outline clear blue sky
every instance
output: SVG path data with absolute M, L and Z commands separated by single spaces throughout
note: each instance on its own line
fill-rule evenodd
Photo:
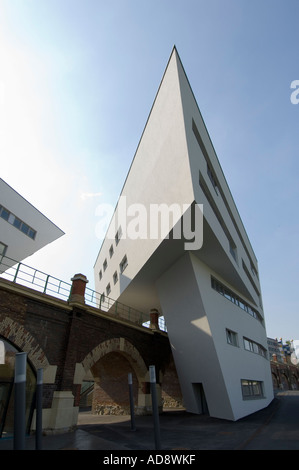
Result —
M 176 45 L 229 185 L 258 259 L 262 286 L 268 336 L 299 340 L 298 260 L 298 203 L 299 197 L 298 170 L 299 105 L 291 104 L 291 82 L 299 79 L 298 34 L 299 0 L 20 0 L 0 0 L 0 139 L 1 177 L 66 232 L 65 236 L 26 260 L 31 265 L 68 282 L 77 271 L 86 274 L 93 288 L 93 267 L 101 242 L 96 236 L 96 207 L 102 203 L 115 204 L 122 187 L 173 46 Z

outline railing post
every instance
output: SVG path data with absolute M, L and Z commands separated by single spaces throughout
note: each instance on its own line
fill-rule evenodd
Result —
M 36 397 L 36 450 L 42 450 L 42 409 L 43 387 L 43 369 L 38 369 L 37 372 L 37 376 Z
M 16 281 L 18 274 L 21 263 L 18 263 L 18 265 L 16 269 L 15 275 L 13 281 L 13 282 L 17 282 Z
M 26 375 L 27 357 L 27 353 L 23 352 L 16 354 L 15 365 L 15 386 L 14 409 L 14 450 L 24 450 L 25 448 L 26 417 Z
M 151 394 L 152 398 L 152 410 L 154 422 L 155 445 L 156 450 L 161 450 L 160 431 L 159 417 L 158 406 L 157 396 L 156 385 L 156 377 L 155 366 L 153 365 L 149 367 L 150 383 Z
M 46 293 L 48 281 L 50 276 L 51 275 L 47 275 L 44 288 L 43 293 Z
M 128 376 L 129 392 L 130 404 L 131 422 L 131 429 L 132 431 L 136 431 L 135 422 L 134 406 L 133 391 L 133 386 L 132 373 L 129 373 Z

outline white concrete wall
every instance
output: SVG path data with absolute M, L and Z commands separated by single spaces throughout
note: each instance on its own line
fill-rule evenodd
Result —
M 182 204 L 191 204 L 194 200 L 186 141 L 179 82 L 177 72 L 177 57 L 173 55 L 161 84 L 131 167 L 122 191 L 121 196 L 126 198 L 127 208 L 137 203 L 143 206 L 149 215 L 150 205 L 157 204 L 165 204 L 169 206 L 174 203 Z M 95 277 L 95 284 L 97 292 L 104 292 L 109 281 L 112 289 L 110 297 L 116 299 L 128 283 L 135 276 L 159 245 L 164 237 L 157 239 L 130 239 L 123 236 L 116 248 L 114 239 L 105 239 L 102 246 L 94 267 Z M 119 264 L 126 253 L 128 260 L 128 267 L 116 286 L 113 285 L 113 274 L 116 269 L 119 273 Z M 118 206 L 110 224 L 116 228 L 112 232 L 113 237 L 120 224 L 125 232 L 123 213 L 119 213 Z M 131 227 L 138 214 L 138 210 L 136 214 L 130 213 L 127 219 Z M 110 261 L 109 249 L 112 242 L 114 247 L 114 255 Z M 103 268 L 103 262 L 107 257 L 108 267 L 104 274 Z M 99 281 L 99 272 L 101 268 L 103 272 L 103 280 Z
M 219 418 L 235 420 L 240 418 L 267 406 L 273 398 L 273 390 L 269 362 L 263 357 L 245 350 L 243 344 L 243 335 L 258 342 L 266 347 L 264 328 L 258 321 L 223 297 L 211 288 L 211 271 L 193 255 L 186 254 L 169 270 L 158 280 L 157 284 L 163 310 L 168 328 L 168 332 L 187 410 L 191 412 L 196 412 L 196 401 L 191 383 L 202 383 L 204 388 L 210 415 Z M 264 382 L 265 392 L 265 398 L 249 400 L 242 400 L 241 379 L 258 380 Z M 226 334 L 226 327 L 238 333 L 239 347 L 235 347 L 227 343 Z
M 50 243 L 62 236 L 65 233 L 60 229 L 4 181 L 0 178 L 0 204 L 36 231 L 36 236 L 34 240 L 29 237 L 0 217 L 0 241 L 8 246 L 6 256 L 14 259 L 20 261 L 31 255 L 49 243 Z
M 228 419 L 234 419 L 226 390 L 223 375 L 221 370 L 209 321 L 195 275 L 189 254 L 187 253 L 176 262 L 157 282 L 157 287 L 168 329 L 168 333 L 181 386 L 185 405 L 188 411 L 196 413 L 201 412 L 198 408 L 191 383 L 202 383 L 205 393 L 210 415 Z
M 127 210 L 133 204 L 141 204 L 148 212 L 150 204 L 190 204 L 194 202 L 203 204 L 204 222 L 203 227 L 204 233 L 203 248 L 194 253 L 185 253 L 170 241 L 160 240 L 122 238 L 116 247 L 114 239 L 105 239 L 95 264 L 95 276 L 96 290 L 105 293 L 109 281 L 111 288 L 110 298 L 118 299 L 125 297 L 129 305 L 133 306 L 143 298 L 144 304 L 154 306 L 157 298 L 165 319 L 186 407 L 191 412 L 201 412 L 192 384 L 202 384 L 211 416 L 234 420 L 265 407 L 273 399 L 272 382 L 269 362 L 264 358 L 244 350 L 243 335 L 267 348 L 265 328 L 257 320 L 234 305 L 211 288 L 211 273 L 254 307 L 263 316 L 259 281 L 257 277 L 250 280 L 243 267 L 243 260 L 250 272 L 252 264 L 258 272 L 257 261 L 244 228 L 179 58 L 174 50 L 168 65 L 121 194 L 126 197 Z M 241 379 L 258 380 L 264 383 L 265 397 L 257 400 L 246 400 L 242 398 Z M 207 156 L 221 189 L 217 196 L 207 173 L 207 163 L 192 129 L 193 118 L 200 133 L 207 152 Z M 121 224 L 124 233 L 125 224 L 139 214 L 132 214 L 121 221 L 123 214 L 117 208 L 112 221 L 114 228 L 112 238 Z M 238 348 L 228 345 L 226 337 L 226 328 L 237 332 L 240 344 Z M 123 275 L 119 274 L 119 265 L 124 255 L 128 257 L 128 265 Z M 225 232 L 210 204 L 212 199 L 226 226 Z M 229 237 L 233 240 L 237 249 L 237 260 L 230 253 Z M 113 283 L 113 272 L 118 271 L 119 280 L 115 287 Z M 114 255 L 110 260 L 109 249 L 112 242 L 114 247 Z M 108 264 L 107 271 L 102 270 L 105 257 Z M 100 283 L 98 275 L 101 268 L 104 277 Z M 199 178 L 204 181 L 205 193 L 199 183 Z M 154 280 L 154 273 L 160 273 Z M 209 192 L 209 200 L 204 196 Z

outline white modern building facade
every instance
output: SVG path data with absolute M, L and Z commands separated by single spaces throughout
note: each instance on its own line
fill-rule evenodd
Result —
M 111 221 L 94 266 L 96 291 L 145 312 L 156 309 L 164 316 L 183 395 L 186 410 L 193 413 L 207 412 L 214 417 L 235 421 L 267 406 L 274 398 L 269 358 L 267 354 L 267 339 L 257 261 L 214 149 L 176 48 L 174 47 Z
M 60 229 L 44 215 L 2 179 L 0 179 L 0 273 L 4 271 L 14 264 L 14 261 L 19 262 L 30 256 L 48 244 L 62 236 L 65 233 Z

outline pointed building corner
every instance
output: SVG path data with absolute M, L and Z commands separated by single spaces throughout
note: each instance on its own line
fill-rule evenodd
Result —
M 118 234 L 121 219 L 123 237 L 119 242 L 106 236 L 94 266 L 96 291 L 105 292 L 108 285 L 111 289 L 111 297 L 140 311 L 150 311 L 153 305 L 164 316 L 187 412 L 201 413 L 208 409 L 211 416 L 224 419 L 236 420 L 268 406 L 274 397 L 270 365 L 266 354 L 267 342 L 257 261 L 204 122 L 177 49 L 174 45 L 147 121 L 122 190 L 127 206 L 139 204 L 149 216 L 153 204 L 167 209 L 163 216 L 168 217 L 173 206 L 189 208 L 168 221 L 169 232 L 153 236 L 150 228 L 157 229 L 158 223 L 152 227 L 153 219 L 145 218 L 149 223 L 139 234 L 135 232 L 130 237 L 128 220 L 124 219 L 118 205 L 115 210 L 112 221 Z M 192 217 L 185 217 L 196 204 L 204 208 L 200 226 L 194 227 Z M 194 250 L 185 248 L 185 241 L 195 240 L 197 232 L 203 230 L 203 244 Z M 152 312 L 151 326 L 156 327 L 156 312 Z M 179 236 L 173 236 L 181 225 L 184 229 Z M 114 257 L 108 257 L 113 243 Z M 123 271 L 123 258 L 127 262 Z M 141 223 L 134 225 L 140 230 Z

